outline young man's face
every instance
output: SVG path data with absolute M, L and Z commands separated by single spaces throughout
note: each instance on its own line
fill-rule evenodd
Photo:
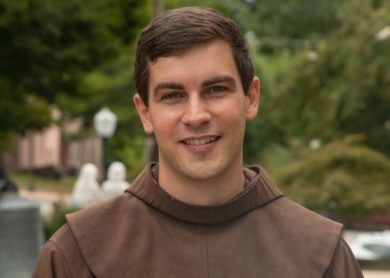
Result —
M 232 170 L 242 169 L 243 142 L 246 119 L 251 119 L 256 116 L 258 107 L 259 89 L 259 80 L 255 78 L 250 87 L 248 94 L 244 95 L 243 89 L 230 47 L 225 41 L 216 40 L 209 43 L 198 45 L 175 56 L 161 57 L 154 63 L 150 64 L 149 93 L 149 107 L 145 106 L 138 94 L 133 98 L 141 118 L 145 132 L 155 134 L 159 149 L 159 156 L 160 170 L 179 178 L 199 180 L 216 178 Z

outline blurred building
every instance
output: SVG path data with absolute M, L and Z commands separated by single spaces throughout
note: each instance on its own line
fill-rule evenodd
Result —
M 18 136 L 14 142 L 13 150 L 6 154 L 4 158 L 6 168 L 10 171 L 21 171 L 53 177 L 59 178 L 63 175 L 76 175 L 84 163 L 93 163 L 99 167 L 102 165 L 102 145 L 101 140 L 97 136 L 81 138 L 75 135 L 79 134 L 82 127 L 82 120 L 75 120 L 64 123 L 62 127 L 58 125 L 54 124 L 41 131 L 34 131 L 28 132 L 23 136 Z

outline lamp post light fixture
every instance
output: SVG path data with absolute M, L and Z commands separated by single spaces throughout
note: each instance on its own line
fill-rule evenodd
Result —
M 117 117 L 109 108 L 105 107 L 95 114 L 94 119 L 94 126 L 97 133 L 102 140 L 102 147 L 103 145 L 102 152 L 103 174 L 103 180 L 107 179 L 106 178 L 107 164 L 107 144 L 108 140 L 114 133 L 116 128 L 117 122 Z

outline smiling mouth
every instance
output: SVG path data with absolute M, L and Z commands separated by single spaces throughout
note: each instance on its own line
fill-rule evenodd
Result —
M 216 141 L 220 139 L 220 136 L 210 136 L 212 137 L 198 138 L 188 139 L 181 141 L 186 145 L 195 145 L 195 146 L 199 145 L 203 145 L 211 143 Z

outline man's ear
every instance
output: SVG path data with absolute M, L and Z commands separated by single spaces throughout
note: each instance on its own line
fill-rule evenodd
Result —
M 246 116 L 247 119 L 254 119 L 257 115 L 259 106 L 260 90 L 260 82 L 259 77 L 255 76 L 252 81 L 249 87 L 248 92 L 246 96 L 247 99 Z
M 133 101 L 138 112 L 138 114 L 142 123 L 145 133 L 149 134 L 153 134 L 154 131 L 153 126 L 150 119 L 149 108 L 147 107 L 138 93 L 136 93 L 133 98 Z

